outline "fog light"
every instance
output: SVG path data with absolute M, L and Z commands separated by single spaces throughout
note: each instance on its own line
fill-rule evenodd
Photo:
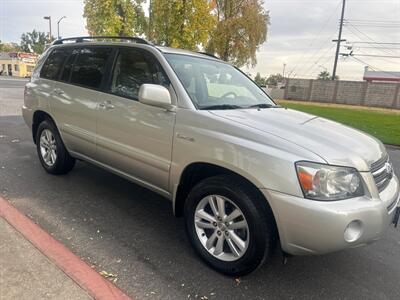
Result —
M 350 222 L 347 226 L 344 232 L 344 239 L 348 242 L 354 242 L 358 240 L 361 237 L 362 233 L 362 222 L 358 220 L 357 220 Z

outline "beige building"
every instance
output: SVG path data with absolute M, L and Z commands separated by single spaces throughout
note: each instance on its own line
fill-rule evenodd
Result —
M 28 53 L 20 52 L 0 52 L 0 76 L 5 76 L 30 77 L 33 69 L 36 63 L 38 56 L 37 54 Z

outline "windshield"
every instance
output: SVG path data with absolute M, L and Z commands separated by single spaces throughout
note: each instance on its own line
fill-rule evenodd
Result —
M 228 64 L 208 59 L 179 54 L 165 54 L 166 58 L 172 67 L 194 103 L 200 109 L 224 109 L 247 108 L 253 107 L 264 108 L 276 106 L 274 102 L 253 82 L 246 76 L 234 67 Z

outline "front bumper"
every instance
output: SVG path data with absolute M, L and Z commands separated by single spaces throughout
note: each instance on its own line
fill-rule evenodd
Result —
M 398 179 L 395 175 L 389 184 L 378 197 L 365 196 L 339 201 L 314 201 L 266 189 L 261 189 L 272 209 L 275 217 L 279 233 L 282 248 L 285 252 L 294 255 L 323 254 L 349 248 L 361 246 L 378 240 L 393 221 L 397 207 L 400 206 L 400 188 Z M 351 222 L 350 229 L 347 229 Z

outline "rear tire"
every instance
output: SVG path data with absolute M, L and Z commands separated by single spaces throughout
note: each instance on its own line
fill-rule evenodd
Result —
M 271 211 L 265 199 L 251 186 L 238 177 L 230 175 L 220 175 L 205 179 L 196 185 L 191 191 L 186 201 L 184 210 L 187 235 L 192 245 L 198 254 L 209 266 L 222 273 L 232 276 L 240 276 L 250 273 L 260 266 L 271 253 L 275 244 L 277 236 L 275 222 Z M 232 212 L 238 217 L 233 218 Z
M 70 156 L 63 142 L 55 125 L 52 121 L 48 120 L 44 120 L 39 124 L 38 129 L 36 133 L 36 140 L 37 152 L 41 163 L 43 167 L 48 173 L 56 175 L 60 175 L 68 173 L 74 167 L 75 163 L 75 159 Z

